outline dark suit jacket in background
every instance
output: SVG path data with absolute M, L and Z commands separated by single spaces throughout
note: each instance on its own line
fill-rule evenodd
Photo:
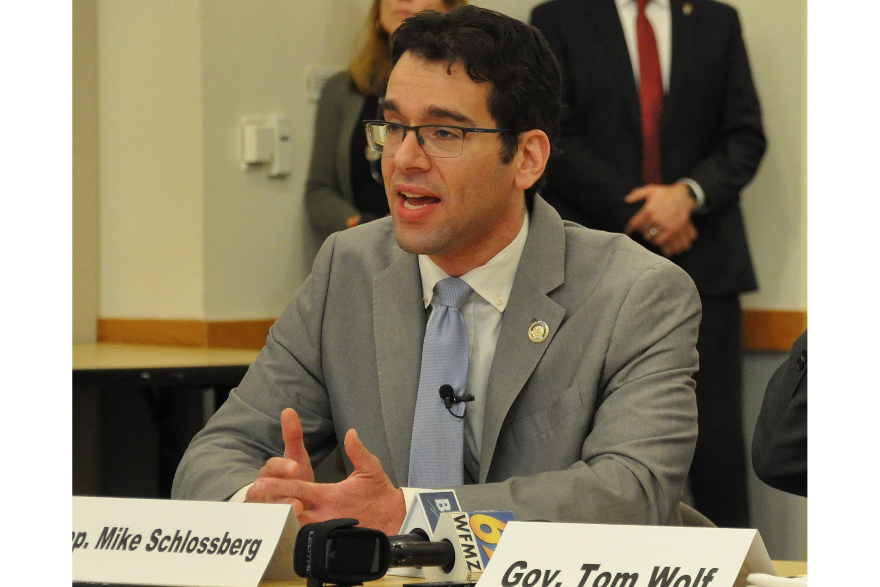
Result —
M 622 236 L 593 231 L 565 222 L 539 197 L 535 197 L 527 239 L 504 315 L 488 382 L 478 484 L 454 488 L 465 510 L 508 509 L 519 519 L 605 523 L 660 524 L 680 522 L 677 510 L 698 432 L 693 374 L 697 367 L 696 343 L 701 306 L 693 283 L 681 269 Z M 293 406 L 302 420 L 306 447 L 315 462 L 324 458 L 352 427 L 380 460 L 394 485 L 406 484 L 426 316 L 417 257 L 396 247 L 391 220 L 383 219 L 332 235 L 319 252 L 310 276 L 270 332 L 267 343 L 241 383 L 193 441 L 180 463 L 172 493 L 174 498 L 223 500 L 253 481 L 267 458 L 284 453 L 279 419 L 282 409 Z M 538 345 L 528 338 L 529 325 L 537 318 L 549 324 L 550 336 Z
M 757 477 L 772 487 L 807 498 L 807 332 L 805 331 L 794 344 L 786 361 L 780 365 L 769 381 L 755 429 L 752 447 L 752 461 Z
M 706 195 L 706 207 L 692 218 L 699 234 L 690 250 L 671 259 L 689 273 L 702 295 L 723 295 L 757 289 L 740 208 L 740 190 L 753 178 L 765 149 L 761 114 L 736 11 L 732 7 L 709 0 L 690 0 L 690 14 L 685 14 L 683 0 L 671 0 L 672 50 L 669 90 L 664 102 L 661 149 L 663 182 L 669 184 L 687 176 L 700 184 Z M 535 7 L 531 17 L 532 24 L 542 31 L 560 62 L 563 74 L 563 118 L 560 156 L 552 157 L 547 170 L 548 185 L 541 194 L 560 211 L 561 217 L 592 227 L 621 233 L 641 204 L 625 204 L 623 198 L 633 189 L 642 185 L 641 170 L 642 133 L 639 93 L 620 20 L 613 0 L 554 0 Z
M 304 204 L 310 223 L 324 238 L 333 232 L 346 229 L 345 221 L 350 217 L 362 213 L 354 206 L 354 194 L 351 177 L 351 156 L 350 149 L 353 132 L 365 132 L 359 124 L 359 115 L 364 107 L 365 97 L 354 89 L 348 71 L 341 71 L 331 77 L 323 88 L 316 114 L 310 164 L 304 192 Z

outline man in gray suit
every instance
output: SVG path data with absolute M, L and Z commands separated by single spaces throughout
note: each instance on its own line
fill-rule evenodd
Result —
M 575 522 L 659 524 L 673 523 L 697 436 L 693 374 L 698 363 L 695 347 L 700 317 L 700 302 L 692 281 L 680 268 L 622 236 L 591 230 L 564 221 L 537 193 L 558 127 L 560 84 L 558 66 L 544 39 L 532 26 L 472 5 L 444 15 L 426 12 L 405 22 L 394 37 L 392 73 L 383 105 L 385 121 L 368 123 L 371 146 L 382 152 L 382 166 L 392 217 L 330 236 L 318 254 L 312 273 L 271 330 L 265 347 L 236 390 L 192 442 L 177 471 L 172 494 L 175 498 L 292 503 L 302 524 L 340 517 L 357 517 L 362 525 L 397 534 L 407 510 L 403 491 L 413 467 L 410 458 L 426 320 L 437 304 L 434 285 L 449 276 L 462 278 L 473 291 L 462 308 L 470 345 L 467 391 L 475 396 L 464 419 L 464 484 L 454 488 L 465 510 L 510 509 L 517 518 Z M 348 477 L 336 484 L 315 484 L 312 469 L 340 442 L 344 442 Z

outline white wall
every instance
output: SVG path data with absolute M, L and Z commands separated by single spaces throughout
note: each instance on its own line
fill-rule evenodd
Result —
M 204 166 L 205 319 L 212 320 L 277 318 L 307 274 L 317 246 L 304 215 L 302 197 L 312 139 L 315 104 L 306 99 L 306 70 L 311 65 L 344 69 L 354 50 L 354 40 L 365 18 L 367 7 L 354 0 L 335 0 L 320 2 L 214 0 L 202 3 L 202 74 L 203 88 L 202 119 Z M 269 178 L 263 168 L 242 172 L 240 160 L 240 121 L 243 114 L 262 115 L 276 114 L 291 117 L 294 129 L 294 159 L 292 175 L 285 179 Z
M 99 132 L 100 142 L 100 215 L 101 317 L 203 319 L 204 271 L 202 204 L 202 122 L 200 4 L 191 0 L 144 0 L 126 2 L 98 1 Z
M 99 312 L 99 242 L 98 203 L 99 195 L 97 77 L 97 15 L 96 0 L 80 0 L 72 4 L 72 43 L 73 47 L 72 64 L 72 236 L 72 317 L 73 343 L 95 342 L 96 334 L 96 322 Z
M 369 0 L 331 0 L 320 2 L 277 0 L 255 3 L 238 0 L 140 0 L 129 2 L 99 0 L 99 42 L 101 173 L 101 317 L 227 320 L 277 317 L 307 274 L 318 244 L 304 218 L 302 195 L 310 149 L 315 105 L 306 99 L 306 71 L 309 64 L 341 69 L 349 62 L 368 8 Z M 263 169 L 242 171 L 240 160 L 240 120 L 243 114 L 289 116 L 294 126 L 294 172 L 286 179 L 269 179 Z
M 759 0 L 730 0 L 739 9 L 756 84 L 762 105 L 765 130 L 768 140 L 767 152 L 756 177 L 743 193 L 743 207 L 750 244 L 758 276 L 759 291 L 742 297 L 745 308 L 796 310 L 807 310 L 807 3 L 803 0 L 788 0 L 771 2 Z
M 306 71 L 309 64 L 342 69 L 351 57 L 370 0 L 329 0 L 322 2 L 277 0 L 255 3 L 232 0 L 140 0 L 130 2 L 98 1 L 99 39 L 101 182 L 101 317 L 227 320 L 277 317 L 307 273 L 318 243 L 305 221 L 302 199 L 315 107 L 306 97 Z M 806 3 L 798 1 L 733 0 L 740 10 L 765 119 L 769 148 L 759 173 L 744 195 L 744 209 L 761 291 L 744 297 L 746 308 L 806 310 Z M 296 138 L 293 172 L 288 179 L 268 179 L 264 170 L 240 170 L 240 118 L 246 114 L 281 114 L 292 118 Z M 536 0 L 485 0 L 476 3 L 526 20 Z

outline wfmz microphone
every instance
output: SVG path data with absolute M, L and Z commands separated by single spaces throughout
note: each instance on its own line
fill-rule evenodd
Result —
M 460 419 L 465 417 L 467 412 L 467 405 L 461 416 L 456 415 L 451 409 L 452 405 L 458 403 L 474 401 L 475 397 L 471 394 L 466 393 L 460 396 L 455 396 L 452 386 L 448 384 L 444 384 L 439 389 L 439 396 L 444 402 L 445 408 L 455 417 Z
M 455 555 L 451 565 L 439 566 L 422 566 L 426 581 L 433 582 L 454 582 L 458 583 L 476 581 L 480 578 L 485 568 L 478 550 L 478 543 L 470 524 L 470 515 L 466 512 L 444 512 L 440 516 L 432 538 L 432 543 L 445 543 L 451 545 Z
M 309 587 L 318 587 L 326 583 L 341 585 L 353 585 L 376 579 L 384 575 L 390 566 L 401 567 L 422 567 L 427 581 L 442 582 L 469 582 L 478 580 L 483 572 L 484 566 L 477 548 L 477 541 L 470 527 L 468 512 L 448 512 L 441 515 L 434 533 L 434 541 L 429 541 L 425 532 L 416 530 L 407 535 L 388 537 L 376 530 L 354 527 L 358 522 L 353 519 L 332 520 L 303 526 L 298 533 L 294 550 L 294 570 L 299 576 L 307 578 Z

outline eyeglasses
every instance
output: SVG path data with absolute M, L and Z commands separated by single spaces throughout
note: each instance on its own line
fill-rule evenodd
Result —
M 467 133 L 492 133 L 515 132 L 507 129 L 496 129 L 478 128 L 443 125 L 429 125 L 409 126 L 401 124 L 375 120 L 363 121 L 367 135 L 369 147 L 374 151 L 385 154 L 393 154 L 399 149 L 408 131 L 414 131 L 419 144 L 428 156 L 438 158 L 453 158 L 462 155 L 465 137 Z

